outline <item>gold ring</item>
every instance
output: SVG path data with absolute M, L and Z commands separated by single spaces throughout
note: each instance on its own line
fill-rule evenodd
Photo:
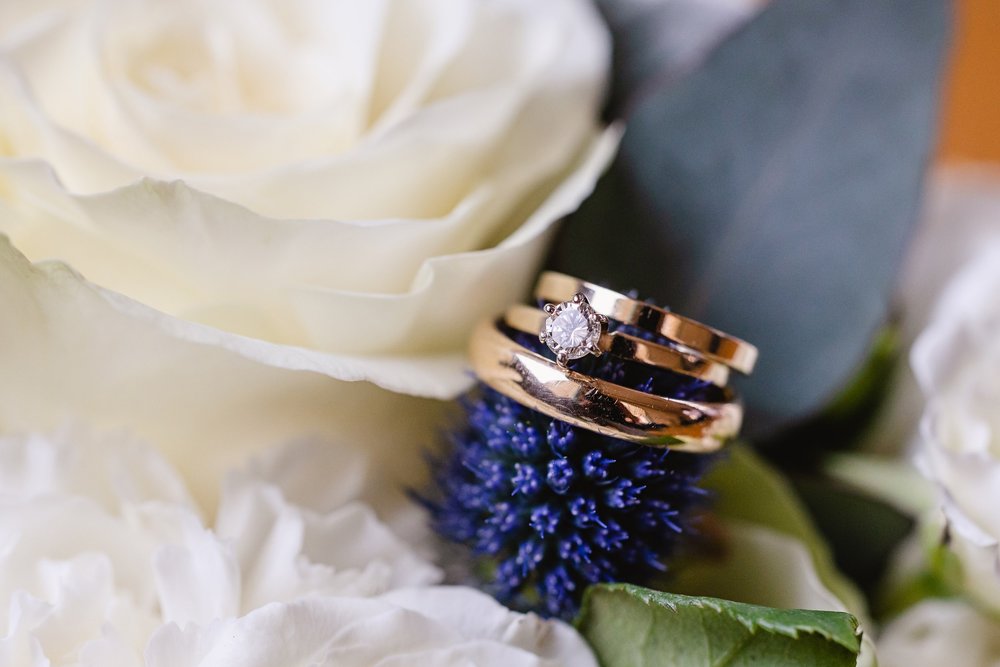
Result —
M 601 331 L 589 352 L 597 354 L 609 353 L 622 359 L 664 369 L 690 377 L 709 382 L 720 387 L 725 387 L 729 377 L 729 367 L 709 360 L 690 352 L 685 352 L 675 348 L 647 341 L 625 333 Z M 553 316 L 539 309 L 522 305 L 513 305 L 505 311 L 504 320 L 509 327 L 521 332 L 538 335 L 543 343 L 547 341 L 546 324 Z
M 553 303 L 570 302 L 578 295 L 584 297 L 594 312 L 601 316 L 657 334 L 709 359 L 724 364 L 741 373 L 748 374 L 752 371 L 758 355 L 757 347 L 742 340 L 665 309 L 633 299 L 612 290 L 558 272 L 544 272 L 535 287 L 535 298 Z
M 608 436 L 650 446 L 700 453 L 715 452 L 739 432 L 743 411 L 730 388 L 723 389 L 726 402 L 702 402 L 668 398 L 631 389 L 570 370 L 516 343 L 498 329 L 494 320 L 480 323 L 473 335 L 470 353 L 473 366 L 480 380 L 500 393 L 527 407 L 559 420 Z

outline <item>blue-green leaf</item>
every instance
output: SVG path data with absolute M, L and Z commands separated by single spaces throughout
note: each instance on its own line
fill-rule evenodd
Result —
M 817 411 L 853 377 L 885 317 L 894 277 L 918 208 L 925 165 L 933 145 L 940 68 L 948 30 L 948 3 L 944 0 L 776 0 L 720 44 L 692 74 L 656 87 L 648 76 L 629 104 L 628 127 L 618 160 L 590 203 L 567 225 L 555 255 L 558 268 L 622 288 L 633 288 L 686 314 L 750 340 L 761 348 L 760 361 L 754 379 L 745 385 L 751 428 L 786 423 Z M 640 51 L 649 34 L 627 23 L 614 37 Z

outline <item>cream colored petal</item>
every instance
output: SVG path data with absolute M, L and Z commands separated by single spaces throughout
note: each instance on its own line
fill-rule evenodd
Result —
M 9 2 L 0 3 L 0 49 L 8 49 L 42 31 L 49 29 L 53 23 L 62 20 L 79 8 L 80 3 L 76 0 L 14 0 Z
M 261 1 L 231 5 L 239 10 L 229 16 L 224 2 L 212 11 L 171 6 L 169 12 L 128 2 L 45 31 L 11 54 L 34 92 L 20 101 L 40 123 L 41 140 L 14 152 L 18 156 L 44 155 L 71 190 L 92 193 L 127 184 L 140 173 L 167 179 L 216 172 L 193 180 L 196 186 L 275 217 L 358 219 L 441 217 L 453 209 L 477 186 L 520 172 L 528 183 L 539 183 L 563 168 L 591 129 L 604 87 L 610 55 L 608 35 L 594 8 L 583 0 L 553 0 L 542 5 L 512 0 L 458 3 L 459 11 L 417 1 L 394 3 L 386 18 L 376 4 L 298 2 L 288 7 L 324 15 L 313 21 L 287 21 L 302 34 L 279 49 L 273 58 L 260 54 L 273 39 L 254 39 L 246 50 L 232 45 L 276 22 L 254 19 L 283 5 Z M 340 123 L 355 127 L 355 111 L 369 104 L 339 101 L 332 108 L 274 109 L 262 114 L 218 101 L 199 116 L 172 107 L 190 98 L 224 94 L 228 87 L 279 90 L 315 70 L 318 62 L 328 78 L 349 77 L 349 87 L 375 96 L 368 111 L 377 121 L 356 147 L 328 138 Z M 378 73 L 372 73 L 373 48 L 383 39 Z M 316 44 L 320 54 L 296 59 L 304 44 Z M 196 18 L 193 31 L 172 28 L 185 17 Z M 409 39 L 385 43 L 404 24 Z M 237 64 L 227 63 L 221 54 L 232 52 Z M 205 77 L 215 77 L 200 88 L 196 84 Z M 204 29 L 203 40 L 191 37 Z M 176 77 L 173 87 L 162 81 Z
M 99 147 L 91 140 L 54 125 L 38 105 L 27 81 L 5 53 L 0 53 L 0 156 L 17 160 L 26 160 L 43 156 L 48 163 L 58 166 L 61 181 L 72 191 L 98 191 L 112 189 L 142 177 L 140 172 L 126 165 Z M 0 187 L 1 194 L 6 188 Z
M 885 627 L 878 642 L 879 659 L 881 667 L 1000 667 L 1000 623 L 980 613 L 973 607 L 959 600 L 931 599 L 913 606 Z
M 613 127 L 597 141 L 579 168 L 545 200 L 519 229 L 495 247 L 486 250 L 438 257 L 425 261 L 409 292 L 399 295 L 376 295 L 310 288 L 297 288 L 289 295 L 301 323 L 321 347 L 347 350 L 360 353 L 374 353 L 381 349 L 412 350 L 462 348 L 474 325 L 486 315 L 500 312 L 510 304 L 523 299 L 531 285 L 554 231 L 553 222 L 577 207 L 590 191 L 596 179 L 613 155 L 621 132 Z M 355 313 L 367 325 L 362 329 L 336 327 L 337 313 Z
M 130 132 L 121 132 L 120 123 L 103 127 L 103 145 L 126 161 L 165 174 L 225 173 L 236 174 L 341 153 L 356 143 L 365 130 L 387 3 L 382 1 L 359 3 L 342 0 L 294 3 L 252 0 L 209 5 L 181 0 L 167 5 L 151 2 L 126 2 L 112 8 L 98 27 L 96 40 L 101 51 L 82 55 L 94 58 L 98 79 L 94 85 L 110 97 L 119 121 L 131 125 Z M 134 153 L 130 138 L 141 135 L 160 159 L 160 168 Z M 41 102 L 57 119 L 67 114 L 57 100 Z M 30 76 L 33 81 L 50 82 L 59 80 L 52 73 Z M 91 129 L 84 126 L 77 131 L 88 136 Z
M 254 451 L 310 433 L 364 451 L 370 458 L 369 479 L 378 479 L 378 484 L 365 483 L 365 498 L 381 509 L 401 500 L 401 487 L 424 476 L 420 450 L 434 443 L 444 404 L 392 393 L 365 382 L 340 382 L 320 369 L 347 371 L 361 378 L 359 369 L 339 358 L 316 360 L 314 353 L 242 339 L 164 316 L 90 285 L 61 265 L 33 266 L 7 244 L 0 244 L 0 351 L 0 421 L 7 430 L 39 431 L 56 429 L 75 416 L 83 414 L 96 430 L 124 429 L 158 448 L 178 469 L 204 507 L 212 508 L 222 472 Z M 386 360 L 376 362 L 389 375 L 406 379 L 406 371 Z M 261 363 L 252 356 L 265 351 L 272 363 Z
M 495 247 L 473 252 L 440 256 L 425 262 L 409 290 L 401 294 L 373 294 L 316 287 L 285 287 L 291 293 L 281 294 L 279 286 L 296 277 L 298 266 L 336 266 L 329 258 L 353 257 L 346 270 L 372 256 L 386 256 L 386 263 L 368 261 L 367 272 L 397 266 L 387 277 L 414 266 L 414 262 L 399 262 L 415 234 L 425 236 L 415 225 L 400 223 L 397 229 L 336 223 L 302 223 L 267 220 L 220 200 L 200 195 L 179 184 L 167 186 L 150 182 L 105 196 L 83 198 L 67 196 L 41 167 L 11 163 L 4 169 L 14 211 L 0 218 L 0 228 L 32 257 L 62 257 L 98 284 L 124 292 L 154 307 L 232 331 L 277 342 L 355 354 L 423 354 L 409 363 L 411 373 L 398 373 L 399 360 L 374 358 L 347 363 L 317 362 L 320 356 L 288 363 L 317 370 L 345 379 L 369 379 L 394 390 L 437 396 L 452 396 L 468 382 L 457 356 L 440 353 L 463 350 L 474 322 L 520 299 L 531 283 L 557 218 L 574 209 L 587 194 L 614 152 L 620 131 L 612 129 L 597 141 L 572 174 L 544 199 L 517 232 Z M 259 359 L 275 355 L 253 341 L 232 338 L 224 344 Z M 382 248 L 399 248 L 400 255 L 386 255 Z M 285 357 L 307 356 L 288 349 Z M 184 334 L 205 339 L 210 332 Z M 122 308 L 133 307 L 118 298 Z
M 417 111 L 426 100 L 432 88 L 448 64 L 465 44 L 476 7 L 465 0 L 403 0 L 392 4 L 386 17 L 370 111 L 373 134 L 380 134 Z
M 168 6 L 152 2 L 111 2 L 92 4 L 88 12 L 21 41 L 10 54 L 31 83 L 37 101 L 53 124 L 89 139 L 122 162 L 149 173 L 174 174 L 213 171 L 242 172 L 338 152 L 355 142 L 365 126 L 385 3 L 319 2 L 280 3 L 264 1 L 202 3 L 178 1 Z M 258 140 L 246 142 L 247 131 Z

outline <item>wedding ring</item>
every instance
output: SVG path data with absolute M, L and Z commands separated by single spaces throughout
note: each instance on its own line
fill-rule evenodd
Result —
M 737 371 L 746 374 L 751 372 L 756 361 L 758 352 L 756 347 L 742 340 L 662 308 L 630 298 L 612 290 L 558 272 L 545 272 L 541 276 L 535 290 L 535 298 L 552 303 L 570 302 L 578 295 L 584 298 L 595 313 L 601 316 L 657 334 L 713 361 L 724 364 Z
M 723 389 L 725 402 L 704 402 L 675 399 L 638 391 L 576 372 L 533 352 L 512 340 L 497 328 L 497 322 L 487 321 L 480 324 L 473 335 L 470 351 L 473 367 L 480 380 L 500 393 L 529 408 L 561 421 L 605 435 L 644 445 L 700 453 L 716 451 L 739 432 L 743 412 L 731 389 Z
M 591 351 L 599 354 L 608 353 L 627 361 L 631 361 L 667 370 L 711 383 L 720 387 L 725 387 L 729 377 L 729 368 L 695 354 L 652 342 L 621 332 L 607 332 L 599 330 L 599 334 L 594 342 Z M 546 342 L 546 322 L 551 320 L 554 315 L 529 306 L 515 305 L 506 310 L 503 321 L 512 329 L 530 334 L 539 335 L 542 342 Z

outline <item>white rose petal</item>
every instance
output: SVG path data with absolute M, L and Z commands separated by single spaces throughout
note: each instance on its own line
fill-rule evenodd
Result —
M 608 34 L 588 0 L 487 0 L 283 1 L 267 0 L 158 3 L 112 0 L 65 6 L 56 2 L 11 15 L 15 39 L 0 40 L 0 157 L 0 198 L 11 210 L 0 216 L 0 230 L 32 259 L 64 259 L 96 283 L 170 315 L 211 326 L 211 331 L 161 321 L 179 335 L 228 347 L 265 363 L 309 368 L 344 380 L 369 380 L 394 391 L 450 398 L 468 385 L 461 355 L 474 322 L 522 297 L 543 255 L 554 223 L 585 198 L 616 147 L 616 130 L 602 137 L 596 120 L 611 57 Z M 344 364 L 310 352 L 366 356 Z
M 921 424 L 923 444 L 917 461 L 924 472 L 940 486 L 952 547 L 962 564 L 968 593 L 993 609 L 1000 609 L 1000 517 L 996 510 L 1000 505 L 1000 372 L 1000 310 L 996 296 L 1000 286 L 1000 229 L 990 238 L 981 236 L 975 254 L 943 290 L 929 324 L 914 345 L 911 357 L 914 373 L 929 400 Z M 1000 225 L 1000 196 L 996 196 L 996 222 Z
M 113 1 L 87 4 L 7 51 L 29 85 L 29 103 L 46 122 L 47 142 L 58 143 L 58 129 L 89 140 L 81 149 L 106 154 L 135 173 L 173 176 L 208 174 L 206 189 L 247 205 L 249 198 L 280 209 L 279 215 L 343 218 L 426 217 L 433 210 L 451 209 L 469 187 L 520 172 L 526 182 L 539 182 L 579 148 L 579 137 L 592 127 L 608 63 L 609 42 L 594 9 L 579 0 L 554 0 L 541 5 L 523 0 L 397 0 L 357 4 L 349 0 L 280 2 L 269 0 L 158 3 Z M 73 190 L 100 191 L 123 184 L 61 164 L 56 153 L 57 169 Z
M 140 183 L 108 195 L 84 198 L 67 195 L 44 169 L 19 164 L 0 174 L 0 193 L 11 192 L 13 211 L 0 216 L 0 228 L 28 256 L 66 259 L 93 281 L 164 311 L 211 327 L 188 326 L 123 298 L 115 298 L 115 304 L 189 339 L 224 346 L 263 363 L 322 372 L 343 380 L 368 380 L 393 390 L 441 398 L 452 397 L 468 385 L 462 354 L 469 331 L 480 318 L 517 300 L 531 279 L 551 235 L 551 223 L 578 205 L 611 155 L 618 135 L 610 134 L 594 145 L 577 172 L 556 189 L 517 233 L 493 248 L 425 259 L 409 233 L 394 224 L 360 227 L 345 223 L 271 220 L 177 184 Z
M 899 346 L 908 349 L 927 327 L 943 291 L 956 272 L 973 258 L 982 247 L 995 241 L 1000 230 L 1000 199 L 996 191 L 1000 178 L 1000 169 L 983 165 L 962 165 L 936 169 L 929 181 L 923 215 L 906 255 L 899 278 L 896 299 L 900 311 L 898 324 Z M 891 400 L 880 410 L 875 423 L 869 430 L 860 449 L 896 456 L 902 455 L 919 440 L 918 425 L 925 402 L 925 394 L 914 375 L 915 367 L 901 366 L 894 375 L 888 394 Z M 934 335 L 927 331 L 924 338 Z
M 944 665 L 951 667 L 1000 667 L 1000 624 L 976 611 L 973 607 L 956 600 L 929 600 L 920 603 L 904 612 L 885 627 L 878 642 L 879 662 L 885 667 L 937 667 Z
M 296 440 L 303 434 L 314 434 L 342 452 L 351 448 L 367 453 L 367 479 L 351 478 L 347 484 L 364 489 L 361 498 L 381 509 L 400 504 L 403 484 L 414 483 L 422 474 L 420 448 L 434 442 L 443 404 L 390 393 L 368 383 L 336 381 L 301 360 L 309 355 L 284 348 L 274 351 L 275 365 L 262 364 L 224 346 L 177 337 L 175 328 L 186 328 L 183 322 L 146 317 L 140 308 L 124 308 L 114 298 L 58 264 L 32 265 L 8 245 L 0 244 L 0 350 L 0 420 L 8 431 L 55 431 L 75 416 L 83 416 L 101 430 L 127 430 L 158 448 L 180 472 L 202 507 L 214 508 L 222 474 L 252 451 L 259 451 L 274 442 Z

